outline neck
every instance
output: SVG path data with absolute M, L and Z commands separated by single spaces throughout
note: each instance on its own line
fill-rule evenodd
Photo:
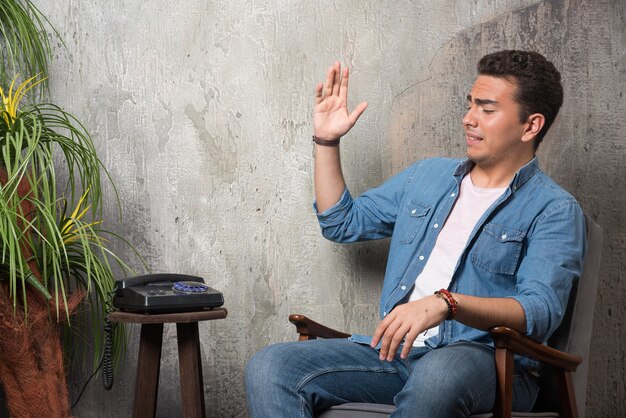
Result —
M 515 164 L 497 164 L 492 166 L 476 163 L 470 172 L 472 181 L 475 186 L 482 188 L 500 188 L 508 186 L 519 169 L 531 161 L 534 156 L 533 156 L 522 161 L 521 160 Z

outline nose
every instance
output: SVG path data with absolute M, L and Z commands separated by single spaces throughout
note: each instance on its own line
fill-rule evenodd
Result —
M 477 125 L 476 119 L 474 116 L 474 107 L 470 106 L 462 119 L 462 123 L 464 127 L 476 127 Z

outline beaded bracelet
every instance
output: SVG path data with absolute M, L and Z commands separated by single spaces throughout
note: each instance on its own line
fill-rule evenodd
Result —
M 442 299 L 446 303 L 448 310 L 448 314 L 446 318 L 446 320 L 448 320 L 452 319 L 453 314 L 452 311 L 452 306 L 451 304 L 445 296 L 438 291 L 435 291 L 434 293 L 436 297 Z
M 325 146 L 336 147 L 338 146 L 340 142 L 340 138 L 336 140 L 328 140 L 316 137 L 314 134 L 312 137 L 313 142 L 318 145 Z
M 453 320 L 456 315 L 458 308 L 458 303 L 451 293 L 446 289 L 441 289 L 433 293 L 438 297 L 441 298 L 445 301 L 448 306 L 448 315 L 446 320 Z

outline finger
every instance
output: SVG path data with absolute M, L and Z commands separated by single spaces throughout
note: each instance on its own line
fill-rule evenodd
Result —
M 323 99 L 323 95 L 322 92 L 323 88 L 323 84 L 322 83 L 318 83 L 315 88 L 315 104 L 319 104 Z
M 402 359 L 406 359 L 413 345 L 413 344 L 419 333 L 417 329 L 416 328 L 412 328 L 406 335 L 404 341 L 404 345 L 401 353 L 401 357 Z
M 324 93 L 327 96 L 332 94 L 333 87 L 335 76 L 335 65 L 332 65 L 327 71 L 327 77 L 325 82 Z
M 382 360 L 392 360 L 395 355 L 395 351 L 390 351 L 393 344 L 393 340 L 395 336 L 398 332 L 401 325 L 400 321 L 393 321 L 387 328 L 383 336 L 381 345 L 379 358 Z
M 372 337 L 371 346 L 373 348 L 377 347 L 376 346 L 379 342 L 388 326 L 391 321 L 391 315 L 389 315 L 383 319 L 379 324 L 376 329 Z
M 348 91 L 349 69 L 347 66 L 346 68 L 344 68 L 342 77 L 340 81 L 340 87 L 339 96 L 347 102 Z
M 403 341 L 410 328 L 407 326 L 402 326 L 391 336 L 390 343 L 387 355 L 387 361 L 392 361 L 396 355 L 398 348 Z
M 394 313 L 393 313 L 386 316 L 378 325 L 374 331 L 374 335 L 372 336 L 372 340 L 371 344 L 372 348 L 375 348 L 383 337 L 387 328 L 393 321 Z
M 335 95 L 339 95 L 340 90 L 341 70 L 341 66 L 339 62 L 337 61 L 334 66 L 334 77 L 333 81 L 332 94 Z
M 348 117 L 352 124 L 355 124 L 359 118 L 368 106 L 368 102 L 362 102 L 354 109 L 353 110 Z

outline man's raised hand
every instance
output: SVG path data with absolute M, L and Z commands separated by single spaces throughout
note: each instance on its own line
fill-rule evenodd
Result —
M 339 62 L 335 62 L 333 66 L 328 69 L 327 76 L 325 84 L 320 83 L 316 86 L 315 93 L 314 124 L 314 134 L 319 138 L 327 140 L 337 140 L 344 135 L 350 130 L 367 107 L 366 101 L 361 103 L 349 114 L 347 106 L 349 71 L 347 67 L 341 71 L 341 66 Z

